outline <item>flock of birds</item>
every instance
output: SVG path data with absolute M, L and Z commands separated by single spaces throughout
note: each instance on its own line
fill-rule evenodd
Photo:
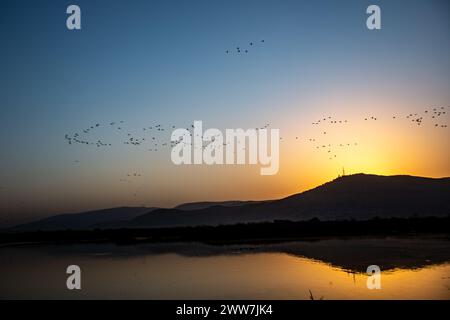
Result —
M 160 151 L 163 149 L 172 148 L 181 143 L 187 144 L 182 138 L 175 141 L 170 140 L 170 136 L 171 130 L 178 128 L 176 125 L 164 126 L 161 124 L 157 124 L 142 128 L 142 134 L 138 135 L 131 133 L 135 130 L 126 130 L 123 119 L 116 126 L 116 122 L 111 122 L 106 125 L 111 128 L 110 129 L 121 132 L 122 136 L 119 144 L 145 147 L 147 151 L 154 152 Z M 73 134 L 65 134 L 64 138 L 69 145 L 78 144 L 99 148 L 106 147 L 111 147 L 116 145 L 110 141 L 105 142 L 105 140 L 95 135 L 97 130 L 106 126 L 101 123 L 97 123 L 87 128 L 79 130 Z M 210 141 L 203 141 L 204 137 L 198 134 L 194 136 L 193 131 L 194 126 L 192 125 L 184 128 L 189 131 L 191 138 L 198 137 L 202 139 L 202 146 L 194 146 L 194 148 L 200 148 L 205 149 L 209 146 L 211 146 L 220 135 L 212 136 Z M 267 124 L 255 128 L 256 130 L 267 129 L 271 124 Z M 230 144 L 225 142 L 221 145 L 224 147 Z M 245 144 L 239 147 L 245 148 Z M 75 160 L 75 163 L 79 163 L 79 160 Z M 162 134 L 167 132 L 169 134 Z M 238 148 L 240 144 L 238 141 Z
M 142 175 L 141 173 L 137 172 L 129 172 L 128 174 L 127 172 L 123 178 L 120 178 L 119 182 L 124 183 L 132 183 L 137 181 Z
M 225 53 L 228 54 L 245 54 L 249 53 L 251 47 L 252 49 L 259 45 L 261 45 L 265 43 L 265 41 L 263 38 L 262 40 L 253 42 L 254 41 L 249 42 L 245 47 L 237 46 L 237 47 L 233 49 L 229 49 L 225 50 Z
M 132 131 L 126 130 L 124 125 L 125 121 L 122 120 L 118 122 L 110 122 L 105 124 L 97 123 L 79 131 L 71 135 L 69 134 L 65 134 L 65 139 L 69 145 L 78 144 L 90 146 L 94 146 L 98 148 L 105 147 L 111 147 L 115 144 L 110 141 L 106 142 L 104 139 L 100 138 L 96 135 L 97 131 L 102 128 L 107 127 L 122 134 L 122 138 L 119 144 L 135 146 L 144 146 L 147 142 L 148 151 L 158 151 L 158 148 L 162 147 L 173 146 L 175 143 L 165 142 L 161 142 L 160 135 L 163 132 L 168 131 L 169 127 L 164 127 L 160 124 L 157 124 L 142 128 L 142 134 L 133 134 Z M 177 128 L 172 124 L 171 129 Z
M 179 126 L 173 125 L 165 126 L 159 123 L 147 126 L 137 130 L 130 130 L 126 128 L 124 120 L 116 122 L 96 123 L 73 134 L 66 134 L 65 139 L 69 145 L 78 144 L 95 147 L 96 148 L 111 147 L 116 144 L 99 137 L 95 135 L 100 129 L 106 127 L 110 130 L 120 133 L 119 144 L 137 147 L 142 147 L 151 152 L 161 151 L 164 148 L 172 148 L 181 143 L 187 143 L 182 139 L 175 141 L 170 141 L 170 133 Z M 327 135 L 333 126 L 351 125 L 350 119 L 340 119 L 327 115 L 313 122 L 311 126 L 318 127 L 318 136 L 303 138 L 295 135 L 295 141 L 310 143 L 316 151 L 324 152 L 329 160 L 337 159 L 340 150 L 344 151 L 348 151 L 359 146 L 359 142 L 353 141 L 349 142 L 331 143 L 326 142 Z M 406 120 L 412 124 L 420 126 L 426 122 L 431 124 L 435 128 L 447 128 L 448 117 L 444 117 L 450 113 L 450 107 L 436 107 L 425 110 L 420 113 L 409 113 L 405 115 L 392 115 L 392 119 L 397 121 L 402 120 Z M 136 182 L 143 174 L 137 171 L 126 173 L 125 177 L 120 178 L 120 182 L 126 183 Z M 204 136 L 196 135 L 202 139 L 202 144 L 200 147 L 204 150 L 213 144 L 219 136 L 210 137 L 210 141 L 203 141 Z M 383 121 L 381 117 L 372 115 L 363 117 L 361 120 L 366 121 Z M 268 129 L 272 126 L 269 122 L 265 124 L 254 128 L 256 130 Z M 185 128 L 189 133 L 192 138 L 194 138 L 193 125 Z M 246 144 L 238 141 L 236 147 L 246 149 Z M 225 147 L 229 145 L 229 142 L 223 141 L 222 146 Z M 197 148 L 193 144 L 194 139 L 191 138 L 192 147 Z M 284 142 L 283 137 L 280 137 L 280 142 Z M 132 134 L 138 130 L 139 134 Z M 78 159 L 74 163 L 81 163 Z
M 448 126 L 445 121 L 449 121 L 443 117 L 448 114 L 450 106 L 445 107 L 442 106 L 436 107 L 425 110 L 421 113 L 411 113 L 401 116 L 395 115 L 391 116 L 393 120 L 399 120 L 403 119 L 409 121 L 414 124 L 420 126 L 422 123 L 427 122 L 431 123 L 434 128 L 447 128 Z M 336 150 L 339 148 L 346 148 L 359 146 L 357 142 L 333 144 L 317 144 L 316 138 L 306 138 L 308 142 L 316 143 L 314 148 L 321 150 L 326 150 L 329 161 L 337 158 Z M 312 123 L 313 126 L 319 126 L 323 129 L 325 124 L 327 128 L 334 125 L 345 125 L 351 122 L 346 119 L 336 119 L 331 116 L 325 116 Z M 377 121 L 381 120 L 380 118 L 372 115 L 364 117 L 364 121 Z M 328 131 L 320 130 L 322 135 L 326 135 Z M 300 139 L 297 136 L 296 140 Z
M 446 112 L 444 107 L 439 107 L 441 108 L 433 108 L 430 110 L 425 110 L 424 112 L 424 116 L 420 116 L 416 113 L 412 114 L 409 114 L 406 118 L 411 120 L 412 122 L 418 124 L 416 125 L 421 125 L 424 119 L 427 115 L 429 119 L 433 119 L 434 124 L 434 128 L 435 127 L 447 128 L 447 124 L 443 124 L 439 122 L 440 117 L 448 113 Z

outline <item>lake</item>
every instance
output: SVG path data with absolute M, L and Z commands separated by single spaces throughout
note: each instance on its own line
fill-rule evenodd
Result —
M 0 248 L 0 299 L 7 299 L 310 299 L 310 293 L 317 299 L 450 299 L 450 241 L 443 239 L 407 239 L 380 238 L 376 239 L 319 240 L 256 244 L 212 245 L 197 243 L 172 243 L 119 246 L 112 244 L 42 245 L 19 245 Z M 66 267 L 73 264 L 80 266 L 82 289 L 70 291 L 66 287 Z M 366 268 L 373 263 L 381 267 L 381 290 L 368 290 L 366 284 L 368 276 L 365 272 Z

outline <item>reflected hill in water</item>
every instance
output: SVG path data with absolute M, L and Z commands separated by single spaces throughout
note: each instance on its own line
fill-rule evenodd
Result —
M 186 243 L 159 243 L 132 245 L 96 244 L 55 245 L 35 246 L 19 246 L 15 249 L 41 251 L 49 255 L 62 256 L 77 256 L 92 257 L 100 259 L 126 259 L 132 257 L 144 257 L 150 255 L 175 254 L 187 257 L 205 257 L 229 255 L 242 255 L 266 253 L 283 253 L 297 257 L 320 261 L 338 268 L 354 272 L 365 273 L 368 266 L 374 264 L 379 266 L 384 271 L 396 269 L 416 269 L 450 262 L 450 242 L 448 238 L 427 238 L 357 238 L 283 242 L 258 244 L 214 245 L 196 242 Z

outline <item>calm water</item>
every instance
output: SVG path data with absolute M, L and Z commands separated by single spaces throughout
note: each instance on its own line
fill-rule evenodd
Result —
M 332 299 L 450 299 L 450 276 L 449 241 L 387 240 L 367 240 L 333 240 L 310 243 L 301 242 L 267 245 L 223 246 L 211 246 L 193 243 L 128 246 L 102 245 L 44 246 L 0 248 L 0 298 L 83 299 L 101 298 L 148 299 L 309 299 L 309 289 L 315 298 Z M 396 268 L 381 272 L 381 290 L 368 290 L 366 286 L 367 276 L 361 272 L 370 259 L 383 265 Z M 82 268 L 82 291 L 70 291 L 66 289 L 66 266 L 76 264 Z

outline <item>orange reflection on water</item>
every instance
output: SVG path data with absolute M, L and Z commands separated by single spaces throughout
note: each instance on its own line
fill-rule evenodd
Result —
M 359 273 L 352 273 L 315 260 L 297 257 L 283 253 L 265 253 L 200 256 L 184 256 L 172 253 L 166 254 L 147 254 L 139 256 L 118 256 L 107 252 L 103 254 L 51 254 L 40 252 L 21 251 L 17 252 L 12 249 L 1 249 L 0 256 L 2 261 L 0 268 L 1 298 L 86 299 L 96 298 L 133 299 L 310 299 L 310 291 L 315 299 L 450 299 L 450 263 L 426 267 L 415 270 L 395 270 L 381 273 L 381 290 L 370 290 L 366 288 L 367 275 Z M 66 275 L 65 268 L 70 264 L 78 264 L 82 270 L 82 290 L 78 292 L 68 291 L 65 286 Z

